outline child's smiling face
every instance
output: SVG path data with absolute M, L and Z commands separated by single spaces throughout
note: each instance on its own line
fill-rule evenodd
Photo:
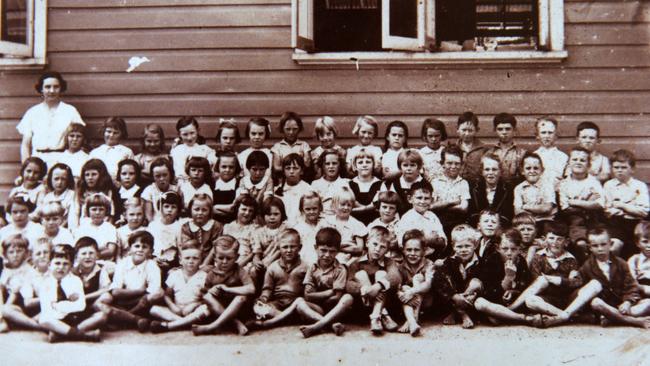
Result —
M 645 237 L 637 238 L 637 246 L 641 252 L 646 258 L 650 258 L 650 238 L 643 236 Z
M 417 189 L 409 195 L 409 201 L 417 213 L 423 215 L 430 209 L 432 201 L 432 192 L 425 190 L 421 189 Z
M 331 130 L 327 130 L 323 132 L 325 133 L 321 133 L 317 136 L 323 148 L 331 148 L 334 146 L 335 138 L 336 138 L 335 133 Z
M 482 161 L 482 175 L 486 182 L 488 186 L 495 186 L 498 182 L 500 175 L 500 167 L 498 162 L 492 159 L 484 158 Z
M 84 268 L 89 269 L 94 267 L 97 259 L 98 254 L 96 249 L 92 246 L 84 246 L 78 250 L 76 255 L 77 261 L 80 266 Z
M 538 182 L 543 172 L 542 164 L 540 160 L 534 157 L 528 157 L 524 159 L 523 168 L 523 173 L 525 178 L 528 183 L 534 184 Z
M 41 169 L 38 164 L 32 162 L 28 163 L 23 172 L 24 185 L 28 188 L 33 188 L 37 186 L 39 182 L 39 177 L 41 173 Z
M 238 211 L 237 215 L 237 219 L 238 223 L 246 225 L 247 224 L 251 223 L 254 218 L 255 211 L 255 207 L 244 205 L 246 204 L 241 204 Z
M 415 265 L 420 263 L 423 257 L 423 244 L 421 240 L 416 238 L 407 240 L 404 244 L 404 248 L 403 250 L 406 261 L 411 265 Z
M 336 208 L 336 217 L 341 220 L 348 220 L 351 214 L 352 210 L 354 206 L 354 202 L 347 200 L 341 200 L 338 204 Z
M 373 126 L 368 124 L 363 123 L 359 130 L 359 137 L 360 141 L 363 146 L 366 146 L 371 144 L 375 136 L 375 130 Z
M 545 242 L 548 248 L 553 255 L 557 257 L 565 253 L 566 247 L 566 239 L 563 237 L 551 232 L 548 232 L 545 238 Z
M 589 154 L 583 151 L 572 151 L 569 158 L 569 165 L 571 169 L 572 174 L 578 176 L 585 176 L 588 174 L 589 166 Z
M 443 170 L 445 175 L 450 178 L 455 179 L 460 173 L 460 169 L 462 164 L 462 160 L 460 156 L 449 154 L 445 154 L 445 160 L 443 164 Z

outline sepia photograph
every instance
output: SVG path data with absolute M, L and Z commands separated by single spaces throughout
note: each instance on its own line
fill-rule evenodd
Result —
M 3 365 L 498 365 L 650 365 L 650 2 L 646 0 L 0 0 L 0 355 Z

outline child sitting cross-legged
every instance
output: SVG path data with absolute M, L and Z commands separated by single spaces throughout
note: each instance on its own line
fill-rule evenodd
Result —
M 396 264 L 390 259 L 385 257 L 390 241 L 388 229 L 378 226 L 370 230 L 366 244 L 367 254 L 352 261 L 348 266 L 348 278 L 346 291 L 353 296 L 356 302 L 361 302 L 364 310 L 370 309 L 370 330 L 375 335 L 381 335 L 384 329 L 394 331 L 399 327 L 388 314 L 385 305 L 390 295 L 393 294 L 399 282 L 399 271 Z
M 439 296 L 450 311 L 449 315 L 443 320 L 443 324 L 452 325 L 456 323 L 457 316 L 462 317 L 462 327 L 466 329 L 474 327 L 474 323 L 470 315 L 475 300 L 481 289 L 479 258 L 475 252 L 480 234 L 473 228 L 466 224 L 460 224 L 452 230 L 451 237 L 454 254 L 444 260 L 443 264 L 434 274 L 433 286 Z
M 98 326 L 105 324 L 107 320 L 107 314 L 102 311 L 102 307 L 98 302 L 99 297 L 110 290 L 111 280 L 107 266 L 102 265 L 97 261 L 99 251 L 98 246 L 95 240 L 89 237 L 82 237 L 75 243 L 75 251 L 76 265 L 71 272 L 82 280 L 85 296 L 86 307 L 84 312 L 88 317 L 92 317 Z
M 474 306 L 477 311 L 488 315 L 490 320 L 496 324 L 500 320 L 537 326 L 541 325 L 541 316 L 530 316 L 512 311 L 506 307 L 529 285 L 531 276 L 525 259 L 522 255 L 522 236 L 516 229 L 508 229 L 500 235 L 500 242 L 497 247 L 497 252 L 493 254 L 482 263 L 479 277 L 482 283 L 483 289 L 481 295 L 474 301 Z
M 632 256 L 628 261 L 628 265 L 630 269 L 632 276 L 637 280 L 642 297 L 646 298 L 650 298 L 650 222 L 644 221 L 636 225 L 634 233 L 635 241 L 640 253 Z
M 180 262 L 181 268 L 171 269 L 165 282 L 166 286 L 164 301 L 165 305 L 153 305 L 150 310 L 150 314 L 164 321 L 151 321 L 151 332 L 156 333 L 180 329 L 195 323 L 205 318 L 209 315 L 208 307 L 202 303 L 202 291 L 206 283 L 207 272 L 198 270 L 201 263 L 201 251 L 198 246 L 187 243 L 180 252 Z
M 61 340 L 77 340 L 95 342 L 100 341 L 100 332 L 99 327 L 105 320 L 105 315 L 101 312 L 87 314 L 84 310 L 86 306 L 83 283 L 78 277 L 71 273 L 72 265 L 74 258 L 74 250 L 68 245 L 58 245 L 52 250 L 50 264 L 50 272 L 40 291 L 40 300 L 41 312 L 39 316 L 39 324 L 45 329 L 49 331 L 48 342 L 54 342 Z
M 401 286 L 397 293 L 399 299 L 402 305 L 406 321 L 398 331 L 402 333 L 410 333 L 413 337 L 421 335 L 421 328 L 418 322 L 419 316 L 423 309 L 432 305 L 432 297 L 430 293 L 434 274 L 434 263 L 430 260 L 424 257 L 425 245 L 424 234 L 418 230 L 410 230 L 405 233 L 403 240 L 403 245 L 404 261 L 400 264 L 399 269 L 401 280 Z
M 544 239 L 545 248 L 537 252 L 529 266 L 534 280 L 530 286 L 508 307 L 512 310 L 517 310 L 524 302 L 527 308 L 535 312 L 545 315 L 555 315 L 559 313 L 558 309 L 566 307 L 572 299 L 572 293 L 581 283 L 578 274 L 578 263 L 575 257 L 567 251 L 568 233 L 568 227 L 562 222 L 553 222 L 547 225 L 547 232 Z M 539 324 L 544 327 L 548 318 L 543 316 L 544 324 Z
M 334 322 L 343 316 L 353 305 L 353 297 L 345 292 L 347 277 L 347 268 L 337 261 L 336 256 L 341 246 L 341 236 L 336 229 L 327 227 L 319 230 L 316 235 L 317 262 L 310 266 L 304 279 L 305 291 L 305 297 L 318 319 L 315 323 L 307 326 L 302 326 L 300 330 L 305 338 L 309 337 L 319 332 L 325 327 L 330 326 L 333 332 L 340 337 L 346 328 L 339 322 Z
M 210 334 L 216 332 L 225 325 L 234 324 L 239 334 L 244 335 L 248 334 L 248 329 L 239 319 L 239 314 L 255 293 L 255 285 L 248 271 L 241 267 L 237 262 L 238 258 L 239 244 L 235 238 L 229 235 L 223 235 L 216 240 L 215 247 L 214 267 L 208 273 L 205 283 L 203 300 L 217 317 L 214 321 L 206 325 L 192 325 L 192 331 L 194 335 Z
M 287 229 L 278 238 L 280 258 L 271 264 L 265 273 L 262 291 L 253 308 L 257 320 L 248 324 L 252 327 L 259 328 L 269 328 L 277 325 L 296 313 L 312 321 L 320 320 L 313 316 L 313 312 L 302 296 L 304 292 L 303 284 L 308 266 L 299 256 L 301 245 L 299 233 L 293 229 Z
M 21 234 L 15 234 L 3 240 L 2 241 L 2 254 L 4 263 L 4 267 L 0 275 L 0 306 L 2 306 L 2 316 L 0 316 L 0 333 L 8 332 L 9 327 L 6 321 L 8 314 L 13 310 L 23 313 L 19 306 L 13 304 L 14 300 L 21 294 L 23 298 L 26 285 L 31 279 L 33 271 L 27 260 L 29 256 L 28 246 L 29 246 L 28 240 Z M 38 324 L 33 323 L 38 329 Z
M 150 233 L 142 229 L 132 234 L 129 239 L 129 255 L 122 259 L 116 266 L 110 292 L 102 294 L 99 300 L 103 310 L 109 314 L 109 321 L 133 326 L 137 325 L 139 332 L 145 332 L 149 329 L 150 321 L 142 315 L 148 314 L 151 304 L 163 299 L 164 292 L 161 287 L 161 275 L 160 270 L 155 261 L 151 257 L 154 239 Z
M 579 278 L 584 284 L 577 293 L 571 304 L 563 310 L 553 309 L 553 317 L 543 319 L 546 326 L 551 326 L 567 322 L 573 315 L 585 305 L 589 304 L 592 310 L 602 316 L 601 325 L 606 325 L 612 322 L 650 329 L 650 317 L 646 316 L 649 305 L 648 299 L 641 300 L 639 286 L 632 275 L 626 262 L 622 259 L 611 254 L 611 238 L 607 230 L 603 227 L 597 227 L 590 230 L 587 234 L 591 256 L 582 266 L 579 271 Z

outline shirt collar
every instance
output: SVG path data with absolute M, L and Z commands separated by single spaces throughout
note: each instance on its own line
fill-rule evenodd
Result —
M 226 182 L 220 178 L 216 181 L 215 186 L 215 190 L 219 189 L 222 190 L 232 190 L 236 188 L 237 184 L 237 179 L 233 177 L 230 181 Z
M 423 179 L 421 175 L 419 175 L 417 179 L 413 182 L 407 182 L 403 176 L 400 176 L 399 180 L 400 182 L 400 186 L 405 187 L 410 187 L 411 185 L 421 181 Z
M 384 268 L 386 267 L 385 264 L 386 266 L 385 258 L 382 258 L 377 261 L 377 263 L 378 265 Z M 367 254 L 359 258 L 359 262 L 370 262 L 370 260 Z
M 552 253 L 546 248 L 539 251 L 538 250 L 538 254 L 544 257 L 546 257 L 546 259 L 553 269 L 557 269 L 559 265 L 560 262 L 566 259 L 575 258 L 572 254 L 567 251 L 566 251 L 561 255 L 558 257 L 554 257 Z
M 76 267 L 73 272 L 82 279 L 91 278 L 98 272 L 102 269 L 101 268 L 97 262 L 88 274 L 83 274 L 81 271 L 80 266 Z
M 214 224 L 214 220 L 210 218 L 210 220 L 200 227 L 193 222 L 194 221 L 189 221 L 189 227 L 191 232 L 194 233 L 198 231 L 200 229 L 204 231 L 210 231 L 212 228 Z
M 287 273 L 290 273 L 294 269 L 300 265 L 301 261 L 299 257 L 298 257 L 293 264 L 288 266 L 285 264 L 284 260 L 280 259 L 278 262 L 279 266 Z
M 324 274 L 326 274 L 332 271 L 340 265 L 340 264 L 337 259 L 334 259 L 334 261 L 332 265 L 328 268 L 327 269 L 323 269 L 320 265 L 318 260 L 315 261 L 314 266 L 320 270 Z

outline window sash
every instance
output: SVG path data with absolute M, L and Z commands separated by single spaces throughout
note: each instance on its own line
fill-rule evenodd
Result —
M 418 0 L 417 15 L 417 37 L 413 38 L 390 35 L 390 13 L 391 2 L 387 0 L 382 2 L 382 48 L 387 49 L 401 50 L 420 51 L 426 48 L 431 44 L 435 44 L 434 39 L 435 25 L 434 21 L 435 4 L 434 0 Z
M 30 57 L 33 55 L 34 39 L 34 0 L 27 0 L 26 17 L 26 38 L 27 44 L 24 44 L 15 42 L 0 40 L 0 53 L 5 56 L 24 57 Z M 0 14 L 6 10 L 2 8 L 2 2 L 0 2 Z

